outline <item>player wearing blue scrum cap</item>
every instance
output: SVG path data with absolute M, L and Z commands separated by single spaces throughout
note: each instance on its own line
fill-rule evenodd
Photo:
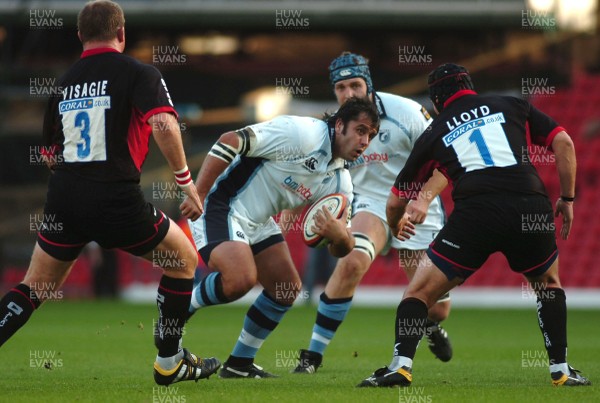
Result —
M 425 251 L 444 224 L 445 216 L 438 194 L 447 184 L 445 177 L 436 171 L 431 180 L 421 189 L 413 189 L 413 199 L 407 211 L 413 222 L 417 222 L 416 234 L 408 240 L 402 241 L 394 237 L 386 222 L 386 201 L 397 174 L 403 167 L 416 141 L 432 121 L 425 107 L 409 99 L 374 90 L 367 59 L 361 55 L 345 52 L 331 62 L 329 68 L 330 78 L 338 103 L 342 106 L 350 97 L 367 98 L 376 105 L 380 115 L 381 124 L 379 132 L 363 155 L 349 164 L 354 190 L 352 229 L 356 244 L 352 252 L 339 261 L 320 298 L 317 316 L 308 350 L 300 350 L 300 359 L 294 373 L 315 373 L 321 364 L 324 352 L 350 308 L 355 289 L 377 255 L 387 253 L 390 248 L 398 249 L 400 262 L 410 280 L 425 257 Z M 431 351 L 443 362 L 452 358 L 452 349 L 446 333 L 438 324 L 448 316 L 450 305 L 449 296 L 445 295 L 430 309 L 426 333 Z

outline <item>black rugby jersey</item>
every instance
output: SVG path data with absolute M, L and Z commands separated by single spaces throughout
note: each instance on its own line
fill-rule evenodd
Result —
M 454 186 L 452 196 L 455 201 L 475 194 L 505 192 L 546 195 L 546 190 L 535 168 L 530 161 L 527 137 L 528 128 L 530 133 L 531 143 L 551 149 L 552 139 L 565 128 L 560 126 L 551 118 L 524 100 L 515 97 L 491 95 L 479 95 L 470 89 L 458 92 L 446 101 L 444 109 L 417 141 L 404 168 L 399 174 L 392 190 L 396 194 L 404 198 L 415 198 L 421 186 L 430 176 L 434 168 L 438 168 Z
M 66 170 L 86 179 L 105 182 L 139 182 L 141 169 L 148 152 L 148 146 L 152 128 L 147 122 L 152 115 L 162 112 L 176 113 L 165 84 L 159 71 L 153 66 L 144 64 L 111 48 L 99 48 L 83 52 L 80 59 L 59 80 L 62 96 L 52 97 L 48 103 L 44 121 L 43 137 L 46 149 L 54 151 L 55 170 Z

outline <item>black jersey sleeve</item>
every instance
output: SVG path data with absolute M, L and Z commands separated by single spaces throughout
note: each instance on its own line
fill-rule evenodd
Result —
M 416 199 L 418 193 L 422 188 L 423 184 L 430 178 L 438 163 L 432 159 L 431 154 L 432 145 L 430 139 L 430 134 L 427 129 L 419 138 L 416 142 L 403 168 L 397 177 L 392 190 L 394 194 L 402 198 L 409 199 Z
M 548 115 L 538 109 L 527 101 L 519 99 L 522 108 L 525 110 L 527 123 L 529 128 L 530 135 L 532 143 L 537 145 L 550 147 L 553 139 L 556 134 L 565 129 L 562 127 Z
M 138 109 L 143 116 L 144 123 L 154 114 L 162 112 L 170 112 L 177 115 L 165 82 L 160 72 L 153 66 L 140 64 L 140 66 L 134 86 L 132 99 L 134 107 Z
M 46 157 L 53 158 L 62 152 L 64 137 L 62 130 L 62 122 L 59 117 L 58 108 L 59 97 L 50 97 L 46 106 L 42 131 L 42 146 L 43 144 L 42 152 Z

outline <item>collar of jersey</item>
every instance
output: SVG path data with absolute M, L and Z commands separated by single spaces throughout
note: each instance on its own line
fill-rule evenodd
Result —
M 108 47 L 104 47 L 102 48 L 96 48 L 83 51 L 81 55 L 81 58 L 83 58 L 103 53 L 121 53 L 116 49 Z
M 376 106 L 380 117 L 386 117 L 387 115 L 384 107 L 383 102 L 376 92 L 374 92 L 373 95 L 374 102 Z
M 334 151 L 335 135 L 335 120 L 337 119 L 331 119 L 327 122 L 328 132 L 328 136 L 330 140 L 331 150 L 331 155 L 333 156 Z
M 477 95 L 476 91 L 470 90 L 460 90 L 447 99 L 444 103 L 444 108 L 457 99 L 467 95 Z

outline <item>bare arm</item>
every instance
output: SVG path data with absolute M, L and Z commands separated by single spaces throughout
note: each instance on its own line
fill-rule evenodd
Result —
M 171 169 L 176 172 L 181 170 L 187 167 L 187 163 L 185 153 L 183 147 L 179 125 L 176 118 L 173 114 L 164 112 L 156 114 L 150 117 L 148 121 L 152 128 L 152 134 L 159 148 L 166 159 Z M 181 187 L 188 197 L 191 206 L 197 211 L 202 211 L 202 204 L 195 188 L 193 185 Z
M 576 160 L 575 150 L 574 145 L 570 137 L 565 131 L 560 131 L 554 138 L 552 142 L 552 148 L 556 157 L 556 162 L 560 185 L 561 196 L 568 197 L 575 197 Z M 573 209 L 573 202 L 564 201 L 560 197 L 556 204 L 555 217 L 563 216 L 560 234 L 562 239 L 567 239 L 571 229 L 574 216 Z
M 407 207 L 410 200 L 401 198 L 390 192 L 386 206 L 386 218 L 391 231 L 394 236 L 402 240 L 409 239 L 411 235 L 414 235 L 414 224 L 409 221 L 410 217 L 406 212 Z
M 411 200 L 406 208 L 406 212 L 410 217 L 410 221 L 413 223 L 420 224 L 424 222 L 427 216 L 428 209 L 431 203 L 445 188 L 448 184 L 446 177 L 435 168 L 432 175 L 424 185 L 421 191 L 420 191 L 416 200 Z
M 217 178 L 230 164 L 221 159 L 211 155 L 207 155 L 199 171 L 195 185 L 195 189 L 197 192 L 201 201 L 204 202 L 207 195 Z M 191 220 L 195 220 L 202 214 L 203 210 L 198 211 L 191 203 L 188 197 L 181 205 L 181 210 L 184 215 Z M 237 149 L 240 141 L 238 135 L 234 132 L 226 132 L 220 136 L 218 142 L 225 144 Z
M 355 240 L 349 228 L 346 228 L 344 235 L 338 238 L 334 241 L 328 245 L 329 253 L 335 257 L 340 258 L 345 256 L 351 252 L 355 245 Z

